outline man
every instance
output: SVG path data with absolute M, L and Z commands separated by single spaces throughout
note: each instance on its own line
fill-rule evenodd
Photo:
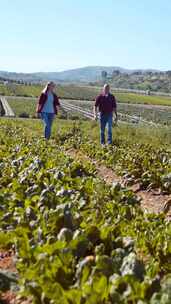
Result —
M 117 122 L 117 108 L 115 96 L 110 93 L 110 86 L 107 84 L 105 84 L 102 92 L 96 99 L 94 109 L 94 115 L 95 121 L 97 118 L 97 113 L 99 109 L 100 115 L 100 141 L 103 146 L 105 143 L 105 130 L 107 123 L 108 125 L 108 144 L 112 144 L 112 129 L 113 117 L 113 113 L 115 113 L 115 122 Z

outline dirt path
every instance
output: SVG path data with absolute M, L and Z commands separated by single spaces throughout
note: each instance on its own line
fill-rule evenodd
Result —
M 15 117 L 15 115 L 13 111 L 9 105 L 7 100 L 6 99 L 6 98 L 1 96 L 0 99 L 2 103 L 2 106 L 4 110 L 5 114 L 5 116 L 10 117 Z
M 140 190 L 140 188 L 138 184 L 136 184 L 132 186 L 127 187 L 127 181 L 122 179 L 122 177 L 118 176 L 112 169 L 108 168 L 104 165 L 100 164 L 100 162 L 95 160 L 90 159 L 88 156 L 79 151 L 73 149 L 69 149 L 71 150 L 66 151 L 67 155 L 68 155 L 75 159 L 82 161 L 86 160 L 91 162 L 95 166 L 97 171 L 97 175 L 102 179 L 108 184 L 116 183 L 120 183 L 123 187 L 126 187 L 134 192 L 137 197 L 137 198 L 141 200 L 141 206 L 145 212 L 154 213 L 166 212 L 168 218 L 171 219 L 171 195 L 164 195 L 159 192 L 160 191 L 150 190 Z
M 0 272 L 6 272 L 9 274 L 17 273 L 15 262 L 14 263 L 15 253 L 12 251 L 7 251 L 1 250 L 0 253 Z M 1 293 L 0 302 L 0 303 L 5 304 L 32 304 L 32 300 L 31 299 L 27 299 L 20 297 L 17 296 L 16 292 L 12 291 L 10 289 Z

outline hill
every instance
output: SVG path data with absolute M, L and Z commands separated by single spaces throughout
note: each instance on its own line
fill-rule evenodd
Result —
M 131 70 L 118 67 L 94 66 L 86 67 L 58 72 L 49 72 L 27 73 L 20 73 L 0 71 L 0 82 L 4 82 L 5 80 L 22 83 L 40 83 L 53 80 L 59 84 L 90 84 L 100 86 L 105 82 L 109 82 L 113 88 L 119 88 L 139 90 L 148 90 L 152 91 L 159 92 L 171 93 L 171 71 L 161 71 L 149 69 L 145 70 Z
M 126 73 L 131 73 L 131 71 L 118 67 L 95 66 L 89 66 L 91 67 L 86 67 L 69 70 L 64 71 L 60 72 L 46 73 L 36 73 L 36 77 L 37 76 L 43 79 L 50 79 L 63 81 L 74 82 L 90 82 L 99 81 L 101 78 L 102 71 L 106 71 L 109 75 L 110 74 L 115 70 L 119 70 L 121 73 L 128 72 Z
M 0 77 L 8 79 L 16 80 L 31 81 L 35 81 L 35 82 L 52 80 L 62 82 L 96 82 L 101 80 L 101 77 L 102 71 L 106 71 L 108 75 L 112 75 L 113 71 L 118 71 L 123 74 L 125 74 L 125 73 L 129 75 L 131 74 L 139 71 L 143 72 L 150 71 L 154 71 L 152 70 L 132 70 L 126 69 L 119 67 L 114 66 L 109 67 L 103 66 L 88 66 L 90 67 L 86 67 L 69 70 L 64 71 L 60 72 L 49 72 L 27 73 L 19 73 L 3 71 L 0 71 Z

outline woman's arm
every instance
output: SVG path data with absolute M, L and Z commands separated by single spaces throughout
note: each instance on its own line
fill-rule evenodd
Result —
M 61 105 L 58 97 L 55 93 L 54 95 L 54 105 L 55 109 L 55 113 L 56 115 L 61 107 Z
M 42 93 L 39 98 L 38 101 L 37 107 L 36 110 L 37 113 L 41 113 L 42 110 L 46 100 L 46 97 L 44 93 Z

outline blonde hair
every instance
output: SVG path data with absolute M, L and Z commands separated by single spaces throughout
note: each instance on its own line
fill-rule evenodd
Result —
M 53 81 L 49 81 L 51 82 L 48 82 L 42 91 L 42 93 L 47 93 L 47 92 L 49 88 L 49 86 L 54 85 L 55 85 Z
M 103 89 L 104 91 L 107 87 L 110 88 L 110 85 L 106 83 L 107 84 L 104 84 Z

